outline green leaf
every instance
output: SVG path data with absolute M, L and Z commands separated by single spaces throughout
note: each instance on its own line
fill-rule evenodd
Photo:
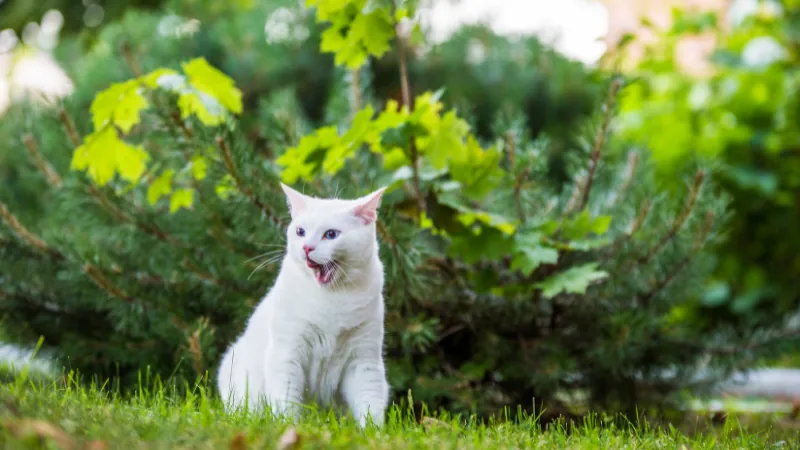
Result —
M 196 89 L 214 98 L 225 108 L 229 111 L 239 115 L 242 111 L 242 92 L 235 86 L 235 82 L 223 73 L 209 64 L 205 59 L 201 57 L 182 64 L 183 71 L 187 76 L 190 84 Z
M 370 55 L 379 58 L 390 49 L 389 43 L 394 36 L 394 23 L 387 7 L 374 4 L 369 4 L 364 0 L 322 0 L 305 2 L 307 6 L 316 6 L 317 10 L 316 18 L 318 22 L 330 22 L 330 26 L 321 33 L 321 51 L 335 54 L 334 61 L 336 65 L 344 65 L 351 69 L 356 69 L 362 66 Z
M 206 157 L 198 154 L 193 156 L 190 162 L 190 169 L 192 177 L 196 180 L 200 181 L 204 179 L 207 175 L 208 165 L 208 161 Z
M 542 245 L 543 234 L 539 232 L 520 232 L 515 237 L 515 242 L 514 255 L 511 268 L 514 270 L 519 270 L 526 275 L 530 275 L 542 264 L 554 264 L 558 261 L 559 255 L 557 250 L 548 246 Z
M 93 101 L 90 110 L 92 114 L 94 127 L 96 130 L 102 128 L 108 124 L 112 124 L 120 128 L 124 133 L 128 133 L 132 127 L 140 122 L 140 111 L 148 106 L 146 99 L 141 94 L 141 87 L 136 79 L 120 83 L 113 84 L 107 89 L 99 93 Z
M 142 147 L 130 145 L 120 139 L 115 128 L 109 124 L 87 136 L 84 143 L 74 150 L 70 168 L 77 170 L 86 171 L 88 175 L 96 184 L 103 186 L 107 184 L 114 178 L 115 174 L 119 174 L 121 178 L 133 183 L 137 183 L 146 170 L 146 165 L 149 159 L 149 155 Z
M 542 290 L 544 298 L 551 298 L 562 292 L 580 294 L 584 294 L 591 283 L 595 281 L 607 278 L 609 274 L 601 270 L 597 270 L 599 263 L 594 262 L 571 268 L 563 272 L 557 274 L 535 285 Z
M 162 196 L 169 195 L 172 191 L 172 182 L 175 171 L 171 169 L 167 169 L 162 172 L 162 174 L 153 181 L 148 188 L 147 193 L 148 204 L 155 205 Z
M 539 246 L 534 247 L 517 249 L 518 253 L 513 257 L 511 268 L 514 270 L 519 270 L 527 276 L 531 274 L 542 264 L 555 264 L 558 260 L 559 255 L 557 250 L 549 247 Z
M 417 138 L 416 143 L 420 151 L 428 160 L 435 169 L 444 168 L 451 157 L 463 153 L 465 149 L 464 140 L 470 130 L 467 123 L 456 116 L 455 111 L 449 111 L 441 120 L 434 111 L 437 109 L 425 109 L 423 114 L 414 114 L 414 118 L 420 117 L 419 124 L 427 129 L 428 134 Z
M 237 191 L 234 179 L 230 174 L 225 174 L 222 179 L 215 188 L 215 192 L 220 199 L 226 200 Z
M 603 215 L 592 217 L 588 210 L 584 209 L 580 213 L 570 220 L 565 221 L 563 225 L 563 238 L 571 240 L 583 239 L 591 233 L 601 235 L 607 232 L 611 222 L 611 217 Z
M 191 92 L 184 92 L 179 97 L 178 102 L 178 106 L 181 111 L 181 117 L 184 119 L 192 115 L 196 115 L 203 124 L 209 126 L 217 126 L 224 120 L 224 115 L 220 111 L 216 113 L 210 111 L 198 94 Z
M 178 75 L 178 74 L 175 70 L 162 68 L 161 69 L 157 69 L 145 75 L 140 78 L 143 84 L 149 88 L 154 89 L 159 87 L 159 81 L 163 76 Z
M 173 192 L 170 201 L 170 213 L 174 213 L 183 208 L 190 209 L 192 206 L 194 198 L 194 191 L 190 189 L 178 189 Z
M 494 147 L 486 150 L 482 149 L 474 137 L 468 135 L 467 142 L 461 152 L 450 155 L 449 170 L 452 178 L 460 184 L 465 195 L 475 200 L 481 200 L 498 187 L 505 173 L 501 167 L 502 153 Z

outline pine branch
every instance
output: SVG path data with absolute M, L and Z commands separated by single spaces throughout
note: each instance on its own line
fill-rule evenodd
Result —
M 623 178 L 622 186 L 617 190 L 613 204 L 616 205 L 624 196 L 633 181 L 637 168 L 639 160 L 639 154 L 636 152 L 629 153 L 627 163 L 625 169 L 625 174 Z
M 132 304 L 137 302 L 130 296 L 121 289 L 108 280 L 100 269 L 89 263 L 84 263 L 83 270 L 87 277 L 99 287 L 110 295 L 121 299 L 127 303 Z
M 638 209 L 639 213 L 634 220 L 629 231 L 618 237 L 612 245 L 610 250 L 608 251 L 603 259 L 607 261 L 615 257 L 618 253 L 624 242 L 632 237 L 636 234 L 643 224 L 651 211 L 652 205 L 651 201 L 649 199 L 645 199 L 642 204 Z
M 35 164 L 45 177 L 50 185 L 59 188 L 63 185 L 62 179 L 40 152 L 37 144 L 34 138 L 31 134 L 27 133 L 22 138 L 23 143 L 31 156 Z
M 522 171 L 518 173 L 513 186 L 513 195 L 518 218 L 522 224 L 526 224 L 526 216 L 524 211 L 521 193 L 522 186 L 530 173 L 530 168 L 526 167 Z M 516 141 L 512 133 L 506 133 L 506 140 L 508 148 L 509 160 L 514 172 L 518 171 L 516 152 Z
M 49 254 L 59 260 L 64 259 L 63 254 L 49 246 L 46 242 L 27 229 L 8 208 L 6 204 L 0 201 L 0 216 L 7 225 L 10 228 L 24 241 L 29 245 L 43 253 Z
M 601 148 L 605 142 L 613 113 L 614 106 L 618 92 L 621 86 L 621 79 L 615 79 L 611 84 L 609 88 L 607 99 L 604 106 L 604 117 L 603 122 L 596 135 L 591 155 L 591 163 L 585 184 L 582 192 L 579 210 L 584 209 L 588 203 L 595 175 L 599 161 Z
M 639 258 L 639 262 L 643 264 L 650 262 L 658 252 L 668 244 L 677 234 L 689 216 L 694 207 L 696 202 L 705 177 L 705 173 L 701 170 L 696 173 L 695 180 L 686 203 L 683 209 L 672 225 L 670 229 L 648 253 L 644 257 Z
M 255 205 L 259 208 L 266 217 L 278 227 L 283 227 L 284 225 L 282 221 L 272 213 L 260 199 L 245 185 L 235 167 L 233 161 L 232 155 L 228 146 L 223 137 L 217 137 L 217 144 L 221 151 L 224 163 L 229 173 L 240 191 Z
M 121 52 L 125 61 L 131 70 L 138 79 L 142 74 L 141 68 L 138 65 L 133 56 L 132 50 L 128 41 L 124 41 L 120 46 Z
M 669 284 L 688 266 L 691 261 L 703 247 L 713 228 L 714 222 L 714 214 L 709 212 L 706 217 L 706 224 L 699 237 L 694 244 L 691 251 L 686 255 L 680 261 L 666 277 L 654 284 L 650 291 L 640 298 L 641 305 L 647 308 L 648 302 L 659 293 Z
M 412 95 L 408 72 L 408 59 L 406 44 L 404 38 L 401 34 L 399 28 L 399 23 L 395 22 L 394 27 L 399 63 L 399 72 L 401 87 L 401 94 L 403 106 L 407 107 L 409 112 L 413 111 Z M 419 157 L 418 150 L 413 139 L 411 139 L 409 144 L 410 148 L 410 155 L 412 174 L 412 182 L 414 193 L 420 213 L 426 210 L 419 174 Z M 396 5 L 395 0 L 390 1 L 392 18 L 396 17 Z
M 361 90 L 360 81 L 360 69 L 355 69 L 351 71 L 351 110 L 353 115 L 362 108 Z

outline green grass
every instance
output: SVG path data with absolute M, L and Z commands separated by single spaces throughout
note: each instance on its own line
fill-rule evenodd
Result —
M 350 418 L 337 419 L 328 414 L 312 413 L 300 423 L 293 425 L 264 416 L 241 413 L 225 414 L 217 398 L 198 386 L 181 395 L 174 389 L 152 387 L 127 396 L 112 393 L 109 389 L 82 386 L 70 377 L 50 383 L 32 382 L 23 375 L 0 385 L 0 448 L 140 449 L 351 448 L 422 448 L 495 449 L 524 448 L 585 449 L 726 449 L 799 448 L 800 434 L 797 430 L 777 429 L 764 424 L 753 431 L 728 418 L 724 425 L 688 435 L 671 426 L 652 428 L 623 427 L 592 418 L 570 431 L 559 425 L 550 426 L 544 432 L 534 418 L 521 416 L 501 423 L 482 424 L 473 419 L 440 417 L 419 419 L 397 407 L 388 413 L 386 426 L 381 430 L 371 428 L 361 432 Z M 298 440 L 292 446 L 283 441 L 295 434 Z

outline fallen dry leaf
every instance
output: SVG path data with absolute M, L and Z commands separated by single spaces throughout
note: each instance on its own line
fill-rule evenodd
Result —
M 287 450 L 297 448 L 301 442 L 301 438 L 295 428 L 289 427 L 283 434 L 280 438 L 277 444 L 277 450 Z
M 230 450 L 247 450 L 247 440 L 244 434 L 240 432 L 231 440 L 230 445 Z
M 69 450 L 75 448 L 75 442 L 66 432 L 51 423 L 40 420 L 30 419 L 22 419 L 14 421 L 7 421 L 4 425 L 17 439 L 26 439 L 32 437 L 36 437 L 43 440 L 49 439 L 56 443 L 62 450 Z

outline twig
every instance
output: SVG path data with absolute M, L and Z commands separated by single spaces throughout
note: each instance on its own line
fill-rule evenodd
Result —
M 639 213 L 634 220 L 629 231 L 620 236 L 615 240 L 610 249 L 604 258 L 604 260 L 608 260 L 616 255 L 625 240 L 634 236 L 647 218 L 651 209 L 652 205 L 649 199 L 645 199 L 639 209 Z
M 271 222 L 278 226 L 283 226 L 282 221 L 273 214 L 259 198 L 244 184 L 235 168 L 230 150 L 223 137 L 217 137 L 217 144 L 221 151 L 226 168 L 236 184 L 239 190 L 254 204 L 262 211 Z
M 660 240 L 647 254 L 639 259 L 639 263 L 649 263 L 655 255 L 672 239 L 676 236 L 678 232 L 685 222 L 694 207 L 705 176 L 703 171 L 701 170 L 696 173 L 694 185 L 693 185 L 686 204 L 668 232 Z
M 64 259 L 64 256 L 58 251 L 52 248 L 44 241 L 26 228 L 9 209 L 5 203 L 0 202 L 0 218 L 29 245 L 37 249 L 43 253 L 49 254 L 58 259 Z
M 34 163 L 45 177 L 50 185 L 59 188 L 63 185 L 62 179 L 40 152 L 35 140 L 31 134 L 27 133 L 23 136 L 22 140 L 32 158 Z
M 353 115 L 362 108 L 361 92 L 360 79 L 360 69 L 355 69 L 351 71 L 351 110 Z
M 112 296 L 119 298 L 130 304 L 136 303 L 134 299 L 112 283 L 105 277 L 101 270 L 89 263 L 85 263 L 83 267 L 84 273 L 99 287 Z
M 121 52 L 126 62 L 136 77 L 140 77 L 142 75 L 142 71 L 134 59 L 132 50 L 128 41 L 124 41 L 120 47 Z
M 526 224 L 526 217 L 524 211 L 521 193 L 521 189 L 524 182 L 530 174 L 530 168 L 527 167 L 517 174 L 513 188 L 513 194 L 518 218 L 522 224 Z M 506 139 L 508 150 L 509 160 L 512 166 L 512 170 L 516 172 L 518 170 L 516 152 L 516 141 L 513 134 L 509 132 L 506 135 Z
M 67 135 L 70 139 L 74 147 L 79 147 L 81 143 L 81 140 L 76 130 L 74 123 L 67 113 L 65 109 L 62 108 L 59 112 L 59 118 L 64 125 Z
M 670 283 L 676 278 L 679 273 L 683 271 L 690 262 L 693 257 L 701 250 L 706 239 L 713 229 L 714 219 L 714 214 L 709 212 L 706 217 L 706 224 L 700 236 L 694 244 L 692 249 L 665 278 L 655 284 L 650 291 L 640 298 L 642 305 L 646 306 L 648 302 L 666 287 Z
M 610 85 L 607 99 L 604 106 L 605 107 L 603 122 L 601 126 L 598 130 L 595 138 L 591 156 L 591 163 L 585 184 L 583 190 L 579 210 L 584 209 L 588 202 L 596 171 L 600 157 L 600 151 L 606 139 L 606 137 L 613 113 L 613 109 L 617 94 L 621 86 L 621 80 L 615 79 Z
M 401 87 L 402 104 L 407 107 L 409 112 L 413 111 L 412 95 L 408 72 L 407 50 L 404 39 L 399 30 L 399 23 L 395 22 L 394 27 L 399 63 L 399 71 Z M 426 210 L 420 182 L 418 161 L 419 157 L 418 151 L 413 138 L 409 142 L 412 174 L 412 182 L 415 196 L 420 213 Z M 395 0 L 391 1 L 391 16 L 395 18 L 396 8 Z

